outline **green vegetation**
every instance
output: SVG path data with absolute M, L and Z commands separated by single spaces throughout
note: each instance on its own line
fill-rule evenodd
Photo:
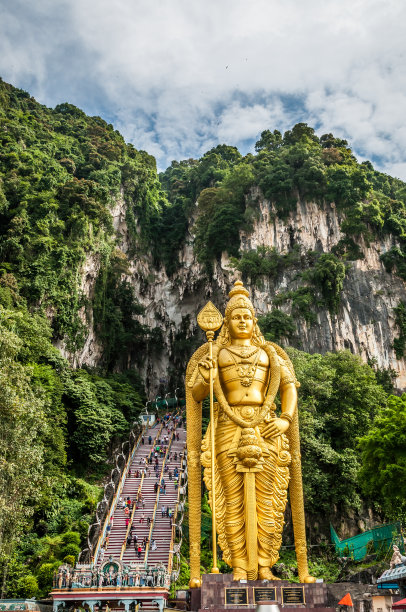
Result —
M 297 262 L 288 260 L 293 255 L 299 256 L 292 243 L 290 252 L 279 254 L 273 249 L 262 246 L 255 250 L 240 252 L 240 230 L 249 231 L 253 222 L 260 214 L 257 202 L 259 195 L 253 187 L 258 186 L 271 204 L 271 214 L 283 218 L 296 208 L 297 200 L 335 203 L 342 215 L 341 231 L 345 235 L 334 248 L 334 258 L 327 253 L 320 263 L 313 280 L 319 283 L 324 307 L 335 313 L 338 306 L 338 297 L 344 274 L 343 262 L 364 257 L 358 241 L 362 238 L 367 245 L 373 239 L 391 233 L 399 244 L 381 256 L 388 271 L 395 271 L 401 278 L 406 278 L 406 267 L 404 261 L 406 254 L 406 187 L 403 182 L 375 170 L 370 162 L 358 163 L 346 141 L 329 134 L 317 137 L 313 129 L 305 124 L 298 124 L 283 135 L 277 131 L 265 130 L 256 145 L 256 155 L 241 156 L 235 148 L 220 145 L 207 153 L 200 159 L 174 163 L 159 177 L 169 199 L 177 209 L 178 218 L 174 239 L 173 257 L 186 238 L 187 219 L 194 211 L 194 202 L 198 202 L 197 217 L 193 230 L 195 234 L 194 248 L 197 256 L 211 275 L 213 262 L 225 251 L 234 258 L 234 265 L 255 285 L 264 277 L 275 278 L 282 271 Z M 300 264 L 304 269 L 312 264 L 301 259 Z
M 253 172 L 249 165 L 241 162 L 228 172 L 218 187 L 212 187 L 204 190 L 200 193 L 198 201 L 198 217 L 195 227 L 195 249 L 198 260 L 206 265 L 210 273 L 213 258 L 219 258 L 224 250 L 235 257 L 238 253 L 239 241 L 239 231 L 244 222 L 245 196 L 253 181 Z
M 233 257 L 232 262 L 237 269 L 241 272 L 244 280 L 249 279 L 252 284 L 259 285 L 262 278 L 275 279 L 285 270 L 291 268 L 299 268 L 304 262 L 305 258 L 301 256 L 300 250 L 297 245 L 291 250 L 281 255 L 276 248 L 262 245 L 253 250 L 243 252 L 239 259 Z
M 310 322 L 315 321 L 314 308 L 327 308 L 331 314 L 337 313 L 346 273 L 346 264 L 333 253 L 324 253 L 320 254 L 312 252 L 302 255 L 298 246 L 283 254 L 279 254 L 275 248 L 261 246 L 254 250 L 244 252 L 240 259 L 233 258 L 232 263 L 242 273 L 243 279 L 249 278 L 252 283 L 259 285 L 262 278 L 275 279 L 285 271 L 293 268 L 296 274 L 296 279 L 302 279 L 306 284 L 301 285 L 298 289 L 280 293 L 276 295 L 273 301 L 276 306 L 292 300 L 292 313 Z
M 379 368 L 377 364 L 377 358 L 373 358 L 368 360 L 368 365 L 370 365 L 374 371 L 375 375 L 377 381 L 388 395 L 394 394 L 394 387 L 398 374 L 394 369 L 390 368 Z
M 147 251 L 156 237 L 156 226 L 162 212 L 169 205 L 161 189 L 156 171 L 154 158 L 127 145 L 120 134 L 98 117 L 89 117 L 71 104 L 62 104 L 51 110 L 40 105 L 26 93 L 0 81 L 0 275 L 12 274 L 12 281 L 28 305 L 52 318 L 52 336 L 54 340 L 62 340 L 70 351 L 80 349 L 84 344 L 90 311 L 94 310 L 95 330 L 105 347 L 105 365 L 110 370 L 126 361 L 125 352 L 131 343 L 136 349 L 148 340 L 148 331 L 135 319 L 142 311 L 132 289 L 124 278 L 129 269 L 126 257 L 115 245 L 111 209 L 124 196 L 133 257 Z M 81 286 L 82 268 L 89 263 L 100 270 L 93 304 L 83 293 Z
M 287 340 L 291 339 L 295 333 L 296 329 L 293 319 L 291 316 L 278 309 L 273 309 L 272 311 L 263 316 L 258 317 L 258 324 L 266 340 L 278 343 L 280 343 L 282 339 Z
M 314 269 L 311 274 L 311 279 L 315 285 L 320 288 L 324 304 L 331 313 L 337 312 L 340 300 L 340 295 L 343 288 L 343 284 L 346 272 L 345 264 L 340 261 L 333 253 L 325 253 L 318 258 L 315 264 Z
M 105 366 L 110 372 L 116 366 L 125 369 L 129 354 L 134 357 L 139 354 L 140 348 L 144 348 L 148 337 L 148 329 L 135 318 L 138 315 L 143 314 L 144 310 L 136 298 L 132 287 L 128 281 L 122 279 L 122 275 L 128 274 L 128 261 L 124 254 L 117 249 L 112 252 L 107 251 L 102 258 L 99 274 L 96 280 L 93 305 L 94 324 L 98 337 L 102 342 L 104 347 L 103 360 Z
M 387 395 L 377 381 L 374 371 L 358 357 L 353 355 L 348 351 L 341 351 L 324 355 L 310 355 L 294 349 L 287 349 L 293 361 L 297 377 L 301 384 L 299 396 L 299 406 L 303 475 L 307 511 L 313 515 L 323 512 L 328 516 L 335 513 L 345 513 L 349 509 L 356 511 L 360 509 L 361 499 L 361 491 L 358 475 L 361 465 L 361 458 L 357 446 L 358 437 L 364 434 L 369 428 L 380 408 L 385 406 Z
M 310 574 L 316 577 L 322 578 L 326 582 L 336 582 L 342 571 L 342 566 L 332 551 L 331 546 L 321 544 L 315 549 L 308 551 L 309 559 L 308 557 Z M 280 554 L 280 559 L 275 567 L 280 578 L 294 582 L 299 582 L 296 554 L 294 550 L 282 547 Z
M 315 305 L 316 296 L 312 287 L 305 285 L 295 290 L 289 290 L 285 292 L 281 292 L 275 295 L 273 302 L 274 306 L 278 306 L 290 302 L 292 315 L 294 317 L 298 317 L 303 318 L 306 322 L 311 323 L 316 322 L 316 316 L 314 311 L 314 307 L 318 302 Z
M 362 466 L 360 477 L 364 492 L 384 509 L 387 516 L 399 520 L 400 517 L 404 522 L 406 515 L 406 404 L 406 393 L 400 397 L 390 396 L 386 406 L 381 409 L 368 433 L 359 439 L 359 444 L 362 460 Z
M 394 271 L 404 280 L 406 280 L 406 253 L 403 249 L 398 246 L 393 246 L 390 250 L 386 252 L 381 255 L 381 259 L 384 264 L 386 271 L 390 273 Z
M 394 347 L 397 359 L 403 358 L 405 354 L 406 342 L 406 306 L 404 302 L 400 302 L 394 309 L 395 317 L 395 323 L 398 328 L 399 332 L 399 336 L 394 340 Z
M 155 216 L 167 203 L 159 183 L 153 158 L 125 143 L 121 135 L 98 117 L 89 117 L 71 104 L 61 104 L 52 110 L 40 105 L 26 93 L 0 81 L 0 376 L 1 383 L 0 412 L 1 431 L 0 556 L 3 595 L 44 595 L 48 592 L 53 568 L 67 558 L 76 559 L 99 498 L 100 488 L 89 484 L 105 474 L 113 445 L 126 436 L 141 407 L 142 385 L 134 373 L 112 374 L 119 367 L 124 371 L 128 366 L 128 353 L 137 351 L 149 341 L 152 331 L 141 325 L 137 318 L 142 312 L 133 290 L 125 279 L 128 269 L 127 258 L 115 244 L 111 208 L 124 194 L 130 226 L 132 253 L 145 251 Z M 59 340 L 72 352 L 79 351 L 87 336 L 92 309 L 95 330 L 105 349 L 101 372 L 72 369 L 51 343 Z M 83 271 L 87 266 L 99 270 L 94 298 L 86 297 L 81 287 Z M 142 230 L 140 234 L 134 226 L 135 222 Z
M 47 320 L 39 313 L 30 313 L 23 298 L 16 292 L 16 283 L 8 275 L 0 285 L 0 434 L 2 442 L 0 453 L 0 572 L 3 596 L 31 597 L 48 594 L 53 569 L 68 556 L 76 558 L 87 534 L 102 489 L 89 483 L 101 477 L 109 467 L 108 460 L 112 445 L 127 435 L 142 406 L 140 391 L 134 381 L 124 375 L 99 376 L 84 370 L 73 370 L 51 343 L 52 331 Z
M 224 249 L 233 254 L 238 254 L 239 238 L 239 228 L 244 221 L 245 195 L 253 182 L 252 169 L 234 146 L 220 145 L 208 151 L 200 160 L 186 160 L 179 162 L 174 161 L 168 169 L 159 176 L 162 185 L 172 206 L 165 209 L 157 227 L 161 260 L 169 273 L 173 273 L 179 265 L 178 252 L 185 242 L 188 225 L 197 200 L 199 201 L 197 222 L 194 230 L 195 236 L 195 248 L 199 261 L 205 264 L 209 274 L 213 258 L 219 257 Z

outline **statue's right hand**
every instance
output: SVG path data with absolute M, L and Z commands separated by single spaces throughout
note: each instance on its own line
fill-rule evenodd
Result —
M 207 357 L 198 363 L 199 372 L 203 379 L 206 384 L 209 384 L 210 378 L 210 370 L 212 367 L 213 375 L 213 381 L 217 377 L 218 371 L 217 364 L 217 360 L 213 358 Z

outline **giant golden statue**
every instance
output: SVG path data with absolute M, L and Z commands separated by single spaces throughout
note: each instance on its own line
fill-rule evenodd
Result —
M 208 342 L 198 349 L 189 361 L 186 376 L 190 556 L 191 568 L 191 587 L 200 586 L 201 466 L 204 465 L 204 476 L 213 513 L 213 538 L 215 543 L 217 533 L 224 560 L 233 568 L 234 580 L 274 579 L 271 569 L 279 557 L 288 487 L 289 488 L 300 582 L 314 582 L 308 571 L 304 518 L 297 405 L 297 382 L 291 361 L 283 349 L 271 342 L 266 342 L 259 329 L 249 294 L 240 281 L 236 281 L 230 293 L 224 320 L 217 338 L 213 344 L 214 331 L 207 331 Z M 201 402 L 208 394 L 212 383 L 217 402 L 212 407 L 212 416 L 209 427 L 202 442 L 201 415 Z M 210 302 L 199 316 L 208 323 L 206 327 L 198 320 L 203 329 L 217 330 L 223 318 Z M 279 390 L 281 405 L 280 416 L 276 416 L 274 400 Z M 218 572 L 216 565 L 216 551 L 214 546 L 214 572 Z

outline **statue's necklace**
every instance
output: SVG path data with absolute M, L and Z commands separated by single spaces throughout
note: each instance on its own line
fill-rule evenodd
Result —
M 256 371 L 260 353 L 260 349 L 256 346 L 254 350 L 250 351 L 248 347 L 242 347 L 237 350 L 228 347 L 226 348 L 234 362 L 239 379 L 242 386 L 247 387 L 251 386 Z M 249 359 L 255 355 L 253 362 Z M 240 358 L 240 361 L 237 361 L 236 357 Z
M 240 346 L 239 346 L 237 350 L 236 346 L 232 348 L 228 345 L 227 350 L 234 355 L 243 359 L 248 359 L 254 355 L 259 351 L 258 347 Z

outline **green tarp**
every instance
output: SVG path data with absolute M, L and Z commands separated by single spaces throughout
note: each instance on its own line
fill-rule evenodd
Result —
M 357 561 L 362 560 L 368 552 L 377 552 L 381 550 L 388 550 L 393 544 L 397 544 L 402 552 L 404 549 L 404 544 L 402 535 L 400 522 L 396 522 L 391 524 L 382 525 L 347 539 L 340 540 L 333 526 L 330 524 L 331 537 L 336 549 L 337 554 L 341 557 L 347 556 L 352 558 Z

